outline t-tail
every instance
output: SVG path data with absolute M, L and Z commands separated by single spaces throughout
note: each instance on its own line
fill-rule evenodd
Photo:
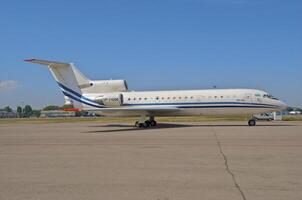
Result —
M 123 80 L 102 80 L 94 81 L 89 79 L 85 76 L 77 69 L 73 63 L 65 63 L 61 62 L 51 61 L 36 59 L 26 59 L 27 62 L 39 64 L 48 66 L 48 67 L 57 83 L 65 96 L 69 98 L 73 101 L 73 105 L 78 108 L 92 107 L 97 108 L 102 108 L 104 107 L 94 100 L 96 98 L 91 96 L 92 94 L 101 93 L 116 92 L 120 92 L 127 91 L 127 83 Z

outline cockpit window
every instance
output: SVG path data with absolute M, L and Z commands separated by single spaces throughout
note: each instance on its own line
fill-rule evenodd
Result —
M 276 100 L 280 100 L 276 98 L 269 94 L 265 94 L 264 93 L 263 98 L 267 98 Z

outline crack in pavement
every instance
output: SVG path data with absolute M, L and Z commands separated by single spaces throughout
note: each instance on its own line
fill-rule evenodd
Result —
M 237 181 L 235 175 L 231 170 L 229 166 L 227 157 L 225 153 L 223 151 L 222 146 L 219 140 L 215 129 L 214 128 L 213 126 L 212 128 L 214 133 L 215 139 L 219 148 L 220 153 L 222 156 L 224 160 L 225 170 L 226 168 L 227 173 L 231 175 L 235 188 L 236 187 L 240 194 L 243 200 L 247 200 L 245 195 Z

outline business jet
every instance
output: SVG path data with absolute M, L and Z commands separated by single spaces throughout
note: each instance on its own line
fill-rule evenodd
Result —
M 48 66 L 53 76 L 64 95 L 73 101 L 74 106 L 83 110 L 105 116 L 136 116 L 140 119 L 135 122 L 135 126 L 141 128 L 146 128 L 152 126 L 156 126 L 155 116 L 178 116 L 201 115 L 251 115 L 279 111 L 288 108 L 286 104 L 264 91 L 252 89 L 216 89 L 194 90 L 156 91 L 129 91 L 125 80 L 91 80 L 86 77 L 77 69 L 73 63 L 67 63 L 35 59 L 28 59 L 27 62 L 39 64 Z M 256 118 L 251 118 L 248 122 L 248 126 L 256 126 Z

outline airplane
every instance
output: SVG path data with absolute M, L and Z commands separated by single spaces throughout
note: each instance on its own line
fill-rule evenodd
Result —
M 135 123 L 135 127 L 144 128 L 156 126 L 155 116 L 177 116 L 222 115 L 251 115 L 279 111 L 289 107 L 283 102 L 264 91 L 253 89 L 214 89 L 192 90 L 156 91 L 129 91 L 126 80 L 90 80 L 79 71 L 73 63 L 65 63 L 61 62 L 36 59 L 28 59 L 24 61 L 48 66 L 53 76 L 64 95 L 73 101 L 74 106 L 82 110 L 105 116 L 115 116 L 124 117 L 135 116 L 140 118 Z M 248 122 L 249 126 L 256 126 L 256 119 L 252 117 Z

